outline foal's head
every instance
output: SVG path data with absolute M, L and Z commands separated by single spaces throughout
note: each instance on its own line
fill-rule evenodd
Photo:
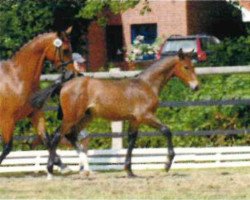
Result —
M 46 59 L 52 61 L 55 67 L 56 68 L 63 67 L 64 64 L 70 70 L 74 69 L 72 59 L 72 50 L 70 40 L 71 27 L 64 32 L 59 32 L 53 35 L 52 39 L 47 45 L 45 53 Z
M 175 65 L 173 72 L 173 75 L 179 78 L 192 89 L 196 91 L 199 87 L 199 82 L 196 75 L 192 61 L 192 56 L 193 52 L 187 53 L 183 53 L 182 49 L 180 49 L 178 53 L 178 60 Z

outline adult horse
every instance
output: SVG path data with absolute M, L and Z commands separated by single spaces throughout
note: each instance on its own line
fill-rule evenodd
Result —
M 71 46 L 68 35 L 71 33 L 71 27 L 66 32 L 56 33 L 47 33 L 39 35 L 22 47 L 11 59 L 0 62 L 0 75 L 1 79 L 0 84 L 0 130 L 2 134 L 3 145 L 4 145 L 2 153 L 0 157 L 0 164 L 11 150 L 13 141 L 13 132 L 17 121 L 18 121 L 26 117 L 31 117 L 33 126 L 36 128 L 38 134 L 42 136 L 44 140 L 49 139 L 46 137 L 45 124 L 45 120 L 43 112 L 38 109 L 31 107 L 30 100 L 32 94 L 39 89 L 39 81 L 44 62 L 46 59 L 53 62 L 57 68 L 63 65 L 68 65 L 68 67 L 73 69 L 71 52 L 72 54 Z M 59 159 L 58 160 L 57 164 L 61 163 Z
M 53 166 L 57 145 L 62 134 L 70 138 L 73 145 L 81 151 L 80 158 L 83 163 L 86 156 L 77 142 L 75 135 L 94 117 L 101 117 L 112 121 L 121 120 L 129 120 L 128 148 L 125 163 L 125 169 L 129 178 L 134 176 L 131 167 L 131 158 L 133 149 L 137 138 L 138 130 L 140 124 L 146 124 L 158 129 L 166 136 L 168 148 L 168 160 L 166 164 L 166 170 L 170 169 L 175 154 L 173 149 L 172 136 L 169 128 L 160 122 L 154 114 L 158 106 L 159 101 L 158 98 L 161 90 L 165 83 L 175 76 L 179 78 L 194 90 L 198 89 L 199 83 L 197 79 L 191 59 L 191 54 L 184 54 L 181 49 L 176 56 L 162 59 L 153 64 L 135 78 L 116 80 L 101 80 L 88 77 L 82 77 L 76 78 L 64 84 L 60 94 L 60 101 L 63 113 L 63 118 L 61 126 L 57 131 L 51 143 L 52 150 L 49 157 L 48 168 L 49 173 L 53 173 Z M 89 169 L 88 164 L 85 160 L 85 168 Z

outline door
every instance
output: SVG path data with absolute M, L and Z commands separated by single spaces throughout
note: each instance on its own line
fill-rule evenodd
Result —
M 123 41 L 123 34 L 122 25 L 110 25 L 106 26 L 106 39 L 107 53 L 108 61 L 110 62 L 124 61 Z

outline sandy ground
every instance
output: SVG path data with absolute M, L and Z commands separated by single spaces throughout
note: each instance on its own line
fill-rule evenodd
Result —
M 0 175 L 0 199 L 59 199 L 198 199 L 250 199 L 250 168 L 225 168 L 223 169 L 173 170 L 168 173 L 161 171 L 136 171 L 138 177 L 133 179 L 125 177 L 125 172 L 94 172 L 87 178 L 77 174 L 71 174 L 66 176 L 60 175 L 55 176 L 53 180 L 48 181 L 45 174 L 18 174 Z

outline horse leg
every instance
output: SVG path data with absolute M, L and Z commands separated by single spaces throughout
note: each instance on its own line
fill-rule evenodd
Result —
M 166 171 L 170 171 L 168 170 L 170 169 L 175 155 L 174 148 L 172 140 L 172 134 L 169 128 L 161 123 L 153 114 L 150 114 L 146 116 L 145 119 L 146 122 L 145 123 L 151 126 L 160 130 L 167 139 L 168 153 L 168 160 L 165 167 Z
M 91 113 L 87 112 L 86 112 L 84 116 L 73 128 L 72 126 L 70 133 L 65 135 L 67 138 L 75 148 L 78 154 L 80 161 L 80 174 L 81 172 L 85 175 L 88 176 L 90 171 L 87 153 L 88 148 L 82 144 L 80 143 L 80 139 L 83 139 L 83 143 L 87 144 L 86 140 L 88 140 L 88 138 L 84 136 L 81 138 L 79 138 L 79 132 L 81 135 L 81 133 L 88 122 L 90 122 L 92 118 Z
M 48 179 L 52 179 L 53 169 L 54 164 L 58 162 L 56 159 L 57 159 L 57 157 L 56 150 L 61 138 L 62 134 L 69 132 L 72 126 L 72 124 L 71 123 L 67 123 L 63 121 L 61 127 L 57 128 L 53 137 L 51 140 L 50 144 L 49 153 L 49 157 L 47 165 L 48 177 Z
M 61 164 L 62 163 L 59 156 L 56 153 L 56 149 L 59 143 L 61 136 L 59 129 L 57 129 L 56 134 L 55 132 L 54 136 L 51 141 L 51 145 L 49 149 L 49 156 L 47 166 L 48 175 L 48 179 L 51 179 L 52 177 L 54 164 L 59 164 L 59 163 Z
M 136 125 L 130 123 L 129 127 L 128 136 L 128 147 L 126 156 L 125 161 L 125 170 L 127 173 L 128 177 L 135 177 L 134 173 L 132 171 L 131 166 L 131 162 L 132 152 L 135 145 L 138 133 L 138 126 L 134 126 Z
M 41 137 L 42 141 L 47 148 L 50 148 L 50 138 L 47 132 L 46 131 L 45 121 L 45 117 L 43 112 L 38 111 L 31 114 L 33 115 L 29 116 L 31 117 L 31 121 L 33 126 L 35 129 L 35 130 L 39 137 L 40 139 Z
M 45 117 L 43 112 L 39 111 L 35 112 L 31 115 L 32 123 L 35 129 L 40 138 L 42 138 L 44 144 L 51 152 L 51 141 L 50 137 L 46 131 L 45 121 Z M 67 171 L 67 166 L 63 163 L 62 162 L 59 156 L 55 152 L 55 157 L 54 162 L 55 162 L 54 164 L 58 166 L 61 170 L 62 172 Z
M 64 136 L 71 142 L 71 143 L 75 148 L 78 154 L 80 162 L 79 161 L 80 167 L 80 173 L 82 173 L 86 176 L 89 176 L 89 170 L 90 172 L 89 165 L 87 154 L 87 150 L 88 150 L 86 146 L 85 146 L 79 141 L 78 136 L 78 132 L 76 128 L 74 127 L 70 133 Z M 87 138 L 83 138 L 84 142 L 86 142 L 85 140 L 89 139 Z
M 9 118 L 5 118 L 4 122 L 2 124 L 2 132 L 3 146 L 3 150 L 1 155 L 0 156 L 0 165 L 2 162 L 10 152 L 12 150 L 13 140 L 13 133 L 15 125 L 15 123 L 13 119 Z

